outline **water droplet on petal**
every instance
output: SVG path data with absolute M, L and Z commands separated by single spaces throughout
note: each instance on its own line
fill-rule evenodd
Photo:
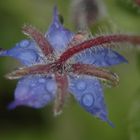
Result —
M 41 78 L 37 81 L 40 83 L 45 83 L 46 80 L 43 78 Z
M 32 82 L 31 87 L 33 87 L 37 84 L 33 83 Z
M 27 98 L 28 98 L 29 88 L 30 87 L 26 87 L 22 86 L 24 87 L 21 86 L 17 88 L 15 92 L 15 99 L 18 100 L 23 100 Z
M 30 63 L 31 62 L 35 62 L 36 61 L 38 57 L 35 51 L 31 50 L 28 50 L 28 53 L 27 51 L 19 53 L 19 57 L 24 60 L 24 63 L 26 60 L 26 64 L 28 61 Z
M 87 85 L 86 84 L 84 81 L 78 81 L 76 84 L 76 88 L 81 91 L 85 90 Z
M 46 84 L 46 88 L 48 92 L 51 92 L 56 91 L 56 85 L 54 81 L 50 80 L 48 80 Z
M 29 40 L 24 40 L 20 42 L 20 46 L 22 47 L 26 47 L 29 46 L 30 43 Z
M 84 105 L 90 107 L 92 104 L 93 106 L 94 100 L 93 94 L 92 96 L 90 93 L 86 93 L 88 94 L 84 94 L 83 98 L 82 96 L 82 101 Z

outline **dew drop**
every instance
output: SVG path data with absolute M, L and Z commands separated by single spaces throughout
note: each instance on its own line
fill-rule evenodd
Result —
M 78 81 L 76 84 L 76 88 L 81 91 L 85 90 L 87 85 L 86 84 L 84 81 Z
M 54 81 L 50 80 L 48 80 L 46 84 L 46 89 L 48 92 L 52 92 L 56 90 L 56 86 Z
M 29 88 L 30 87 L 21 86 L 17 88 L 15 92 L 15 99 L 18 100 L 23 100 L 27 98 L 28 98 Z
M 87 94 L 85 94 L 82 98 L 83 104 L 86 106 L 90 107 L 94 102 L 94 97 L 89 93 Z
M 28 53 L 27 51 L 19 53 L 19 57 L 25 61 L 28 62 L 35 62 L 36 61 L 38 57 L 36 53 L 37 52 L 35 52 L 32 50 L 28 50 Z
M 41 78 L 37 81 L 40 83 L 45 83 L 46 80 L 43 78 Z
M 37 84 L 33 83 L 32 82 L 31 87 L 33 87 Z
M 20 46 L 22 47 L 26 47 L 29 46 L 30 42 L 28 40 L 24 40 L 20 42 Z

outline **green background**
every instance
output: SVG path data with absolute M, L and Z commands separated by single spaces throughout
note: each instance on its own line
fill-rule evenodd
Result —
M 8 103 L 13 100 L 13 94 L 17 81 L 11 81 L 4 78 L 5 74 L 16 68 L 19 64 L 16 60 L 4 57 L 0 59 L 0 140 L 139 140 L 140 138 L 140 56 L 139 49 L 132 49 L 137 46 L 131 46 L 126 44 L 119 48 L 119 51 L 129 60 L 129 64 L 120 64 L 122 65 L 111 67 L 112 71 L 117 72 L 120 77 L 120 83 L 118 87 L 105 89 L 105 98 L 109 113 L 110 119 L 115 123 L 115 128 L 112 128 L 107 124 L 95 118 L 83 110 L 72 97 L 64 109 L 63 114 L 54 119 L 52 109 L 52 104 L 42 109 L 38 110 L 25 107 L 19 107 L 13 111 L 8 111 L 7 108 Z M 15 43 L 27 37 L 21 33 L 21 27 L 27 23 L 31 24 L 37 27 L 42 31 L 46 31 L 51 21 L 52 15 L 52 11 L 54 4 L 57 4 L 60 12 L 64 17 L 65 21 L 65 25 L 73 31 L 76 31 L 73 24 L 71 12 L 72 12 L 70 0 L 59 0 L 55 1 L 51 0 L 0 0 L 0 46 L 7 49 L 13 47 Z M 107 14 L 91 28 L 92 32 L 98 34 L 98 29 L 104 27 L 106 28 L 111 28 L 120 32 L 138 34 L 140 35 L 140 7 L 135 7 L 133 0 L 103 0 L 106 11 Z M 110 29 L 107 31 L 111 33 Z

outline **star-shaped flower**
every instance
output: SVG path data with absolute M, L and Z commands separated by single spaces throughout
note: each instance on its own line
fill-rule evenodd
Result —
M 111 72 L 99 67 L 107 67 L 122 63 L 128 61 L 126 59 L 115 51 L 114 51 L 109 47 L 112 47 L 111 43 L 124 42 L 128 42 L 134 44 L 140 44 L 140 37 L 135 36 L 123 35 L 115 35 L 101 36 L 93 38 L 82 32 L 74 33 L 64 27 L 60 21 L 58 12 L 56 6 L 54 9 L 53 18 L 52 22 L 48 30 L 44 35 L 36 29 L 31 26 L 24 26 L 22 31 L 32 39 L 22 40 L 21 42 L 17 43 L 15 47 L 9 50 L 0 50 L 0 56 L 10 56 L 19 60 L 25 66 L 6 75 L 6 77 L 10 79 L 19 79 L 15 93 L 15 99 L 9 106 L 10 110 L 17 106 L 22 105 L 29 106 L 35 108 L 39 108 L 43 107 L 49 103 L 54 100 L 54 112 L 56 115 L 60 113 L 67 97 L 70 93 L 74 96 L 77 101 L 86 111 L 99 118 L 107 122 L 111 125 L 113 125 L 108 118 L 108 113 L 104 101 L 103 87 L 102 89 L 101 81 L 105 81 L 114 86 L 118 84 L 118 76 Z

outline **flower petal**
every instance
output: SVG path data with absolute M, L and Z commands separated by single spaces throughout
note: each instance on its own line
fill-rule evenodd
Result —
M 108 118 L 108 115 L 104 101 L 104 97 L 102 88 L 100 83 L 95 77 L 83 76 L 78 77 L 74 76 L 76 77 L 70 77 L 70 82 L 69 89 L 71 94 L 73 94 L 76 99 L 79 103 L 84 109 L 97 117 L 98 117 L 104 121 L 108 122 L 111 126 L 112 125 Z
M 19 60 L 20 60 L 23 65 L 27 65 L 27 66 L 31 65 L 35 63 L 41 63 L 43 61 L 40 55 L 39 50 L 34 46 L 36 46 L 35 42 L 28 40 L 22 40 L 21 42 L 17 43 L 15 47 L 9 50 L 1 51 L 0 56 L 10 56 Z
M 75 57 L 76 62 L 79 62 L 85 64 L 93 64 L 97 66 L 102 66 L 107 67 L 105 66 L 110 66 L 122 63 L 124 62 L 127 63 L 127 60 L 121 55 L 115 51 L 114 51 L 110 49 L 103 48 L 99 48 L 96 50 L 87 50 L 83 52 L 79 55 Z
M 54 99 L 56 92 L 56 84 L 54 80 L 50 77 L 29 76 L 24 78 L 19 81 L 17 87 L 15 91 L 15 101 L 10 104 L 9 107 L 11 109 L 15 108 L 16 106 L 23 105 L 32 107 L 36 108 L 40 108 L 43 107 Z
M 67 46 L 68 44 L 71 40 L 74 34 L 68 30 L 69 29 L 64 28 L 59 19 L 59 15 L 56 6 L 54 9 L 53 19 L 51 24 L 48 30 L 45 35 L 45 36 L 48 40 L 52 46 L 55 50 L 57 52 L 62 52 L 69 46 Z

